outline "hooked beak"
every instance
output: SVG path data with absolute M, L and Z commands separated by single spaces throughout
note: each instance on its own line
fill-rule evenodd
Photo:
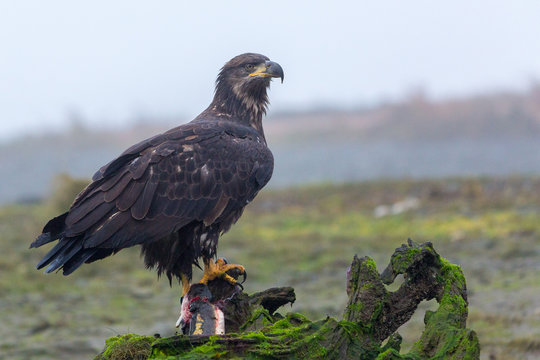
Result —
M 282 67 L 277 63 L 269 60 L 262 64 L 256 68 L 254 72 L 248 75 L 251 76 L 257 76 L 266 78 L 267 77 L 280 78 L 283 84 L 284 74 Z

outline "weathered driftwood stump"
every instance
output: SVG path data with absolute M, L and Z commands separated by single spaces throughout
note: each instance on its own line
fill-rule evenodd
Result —
M 435 252 L 430 242 L 418 245 L 410 240 L 395 251 L 387 268 L 380 275 L 373 260 L 368 257 L 359 258 L 355 256 L 347 274 L 347 291 L 349 298 L 342 320 L 330 318 L 312 321 L 300 314 L 290 312 L 285 317 L 275 312 L 281 305 L 294 302 L 295 296 L 292 288 L 274 288 L 250 296 L 222 281 L 216 281 L 208 286 L 213 296 L 210 303 L 220 307 L 224 315 L 226 334 L 217 336 L 181 335 L 165 338 L 143 337 L 130 334 L 109 339 L 105 350 L 97 359 L 109 359 L 122 358 L 122 352 L 136 345 L 144 344 L 136 354 L 131 350 L 131 358 L 150 359 L 162 359 L 180 357 L 195 359 L 223 358 L 286 359 L 473 359 L 479 358 L 479 344 L 475 332 L 466 328 L 467 310 L 467 295 L 465 279 L 460 268 L 449 263 Z M 408 354 L 399 354 L 401 337 L 396 331 L 400 326 L 409 320 L 421 301 L 436 299 L 440 307 L 434 312 L 428 311 L 425 316 L 425 330 Z M 403 274 L 404 281 L 397 291 L 389 292 L 383 284 L 391 284 L 399 274 Z M 199 316 L 200 328 L 209 320 Z

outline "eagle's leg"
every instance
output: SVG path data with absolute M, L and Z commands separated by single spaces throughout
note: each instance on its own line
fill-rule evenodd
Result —
M 186 297 L 187 294 L 190 289 L 191 285 L 190 281 L 187 275 L 181 273 L 180 277 L 182 284 L 182 296 L 180 300 L 181 312 L 179 317 L 176 323 L 177 328 L 181 327 L 182 332 L 184 332 L 184 328 L 187 322 L 188 306 L 189 301 L 183 301 Z
M 233 285 L 237 284 L 237 281 L 232 277 L 226 273 L 228 270 L 235 269 L 239 270 L 240 274 L 244 274 L 244 279 L 245 281 L 246 273 L 245 268 L 241 265 L 232 264 L 228 264 L 223 258 L 219 258 L 214 262 L 212 258 L 203 258 L 204 264 L 204 271 L 203 276 L 200 282 L 203 284 L 208 284 L 208 282 L 217 278 L 221 278 Z
M 189 290 L 191 286 L 190 280 L 189 279 L 185 274 L 181 274 L 180 277 L 181 277 L 182 287 L 182 298 L 185 297 Z

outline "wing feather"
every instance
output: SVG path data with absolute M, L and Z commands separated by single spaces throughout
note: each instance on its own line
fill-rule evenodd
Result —
M 132 181 L 132 177 L 130 173 L 126 171 L 117 183 L 111 188 L 107 191 L 105 192 L 104 199 L 107 202 L 111 202 L 115 200 L 126 188 L 128 184 Z
M 225 232 L 240 215 L 245 204 L 252 200 L 271 177 L 273 166 L 273 157 L 262 140 L 258 139 L 255 130 L 230 123 L 213 121 L 186 124 L 132 146 L 116 159 L 103 167 L 94 175 L 94 180 L 77 198 L 65 219 L 65 226 L 58 229 L 59 242 L 40 263 L 39 267 L 49 265 L 48 272 L 64 267 L 64 273 L 70 273 L 83 263 L 97 260 L 126 247 L 158 240 L 195 221 L 201 221 L 207 226 L 216 226 Z M 47 242 L 51 235 L 35 243 L 39 245 Z
M 73 237 L 81 234 L 97 224 L 109 214 L 115 207 L 114 203 L 103 202 L 95 208 L 79 221 L 69 226 L 68 227 L 65 232 L 65 236 L 69 237 Z
M 124 177 L 129 176 L 129 175 L 123 168 L 122 170 L 124 171 L 120 171 L 109 178 L 103 180 L 103 181 L 99 188 L 101 191 L 106 192 L 110 190 L 113 187 Z
M 93 193 L 87 200 L 77 206 L 73 206 L 70 210 L 66 218 L 65 222 L 68 226 L 78 222 L 82 219 L 89 213 L 94 210 L 94 209 L 105 201 L 103 192 Z
M 220 197 L 217 201 L 215 205 L 206 213 L 204 215 L 206 216 L 202 219 L 204 220 L 204 224 L 207 226 L 213 223 L 222 213 L 228 204 L 229 200 L 229 197 L 222 193 Z
M 131 208 L 131 214 L 134 219 L 139 220 L 143 219 L 147 214 L 150 208 L 156 190 L 159 183 L 153 179 L 148 179 L 146 183 L 142 192 Z
M 149 151 L 140 157 L 135 159 L 129 166 L 129 170 L 133 179 L 137 179 L 141 178 L 144 174 L 152 159 L 153 151 Z
M 111 238 L 129 221 L 131 217 L 129 212 L 125 212 L 117 211 L 108 217 L 105 221 L 103 225 L 96 229 L 88 236 L 84 239 L 83 248 L 90 248 L 99 247 L 103 243 Z
M 137 200 L 145 187 L 146 183 L 140 180 L 132 180 L 126 187 L 122 193 L 116 200 L 116 205 L 117 209 L 121 211 L 125 211 L 129 209 Z

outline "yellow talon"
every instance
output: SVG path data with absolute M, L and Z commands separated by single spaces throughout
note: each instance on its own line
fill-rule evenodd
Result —
M 233 264 L 227 264 L 224 259 L 220 258 L 214 262 L 210 259 L 204 259 L 204 271 L 203 276 L 200 283 L 204 284 L 208 284 L 208 282 L 213 280 L 217 278 L 222 278 L 234 286 L 237 282 L 234 278 L 225 273 L 231 269 L 238 269 L 242 275 L 244 273 L 244 279 L 246 274 L 244 266 Z

